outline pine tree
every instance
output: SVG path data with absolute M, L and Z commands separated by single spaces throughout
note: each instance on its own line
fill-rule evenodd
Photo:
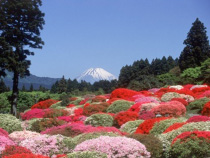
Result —
M 34 91 L 33 84 L 31 84 L 29 90 L 30 92 Z
M 204 24 L 197 18 L 195 22 L 193 23 L 191 28 L 188 34 L 187 38 L 184 42 L 184 43 L 186 46 L 182 52 L 181 53 L 179 59 L 179 66 L 182 71 L 188 68 L 193 67 L 201 66 L 201 63 L 210 57 L 210 47 L 206 30 L 206 27 L 204 27 Z
M 23 83 L 22 90 L 21 91 L 25 92 L 26 90 L 25 85 Z
M 1 77 L 0 84 L 0 93 L 7 92 L 8 90 L 8 88 L 5 84 L 2 78 Z
M 17 115 L 17 106 L 18 92 L 19 92 L 18 88 L 19 78 L 30 74 L 28 69 L 30 65 L 30 61 L 26 57 L 35 53 L 26 48 L 41 48 L 44 43 L 40 37 L 40 30 L 43 29 L 44 21 L 43 16 L 44 18 L 44 14 L 38 9 L 42 4 L 41 0 L 0 0 L 0 31 L 1 43 L 7 42 L 5 43 L 11 48 L 7 56 L 6 69 L 14 73 L 13 80 L 12 98 L 11 99 L 12 103 L 11 108 L 11 112 L 13 115 Z M 8 49 L 4 48 L 4 52 L 5 54 Z

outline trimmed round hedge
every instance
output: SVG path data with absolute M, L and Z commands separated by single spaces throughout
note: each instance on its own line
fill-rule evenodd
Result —
M 133 102 L 122 100 L 118 100 L 114 102 L 105 110 L 109 113 L 118 113 L 119 112 L 128 110 L 131 106 L 132 105 L 135 103 Z
M 22 131 L 21 122 L 20 120 L 13 116 L 9 114 L 0 114 L 0 128 L 1 128 L 7 131 L 8 133 L 12 133 L 14 131 Z
M 122 132 L 130 133 L 130 134 L 135 132 L 139 125 L 145 121 L 143 120 L 136 120 L 134 121 L 130 121 L 122 125 L 120 129 Z
M 112 126 L 113 124 L 113 120 L 114 120 L 112 116 L 108 114 L 94 114 L 90 116 L 91 117 L 86 118 L 85 123 L 86 125 L 99 126 Z

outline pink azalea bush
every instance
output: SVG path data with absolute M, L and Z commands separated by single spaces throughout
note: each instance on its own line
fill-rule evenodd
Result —
M 135 139 L 118 136 L 119 137 L 100 136 L 99 138 L 88 140 L 83 142 L 75 147 L 74 151 L 96 151 L 104 153 L 106 153 L 108 158 L 120 158 L 124 157 L 131 158 L 150 158 L 150 153 L 147 151 L 145 146 Z
M 186 122 L 188 123 L 193 122 L 198 122 L 205 121 L 203 122 L 210 121 L 210 117 L 206 116 L 202 116 L 198 115 L 199 116 L 193 116 L 189 118 Z
M 19 143 L 24 140 L 30 138 L 37 137 L 35 136 L 40 136 L 40 134 L 36 132 L 28 131 L 16 131 L 14 132 L 9 135 L 10 139 L 17 143 Z
M 42 135 L 35 137 L 26 139 L 20 143 L 20 146 L 26 147 L 28 149 L 32 151 L 32 153 L 37 154 L 43 155 L 46 156 L 50 156 L 63 153 L 71 152 L 72 149 L 67 146 L 63 141 L 64 141 L 64 139 L 70 143 L 68 143 L 66 144 L 71 144 L 71 142 L 73 142 L 70 138 L 66 138 L 60 135 L 48 136 L 50 135 Z
M 11 145 L 16 145 L 12 140 L 5 136 L 1 136 L 0 134 L 0 155 L 1 153 L 5 148 L 6 146 Z
M 156 115 L 159 114 L 163 116 L 171 116 L 176 117 L 185 115 L 186 111 L 186 107 L 180 102 L 176 101 L 171 101 L 169 102 L 161 103 L 160 105 L 153 108 L 152 111 L 152 112 L 156 114 Z
M 144 98 L 139 98 L 135 100 L 135 103 L 152 103 L 150 102 L 155 103 L 159 103 L 158 99 L 153 97 L 142 97 Z
M 143 103 L 141 106 L 141 110 L 139 111 L 149 111 L 153 108 L 159 105 L 159 103 Z
M 32 109 L 26 112 L 22 115 L 22 120 L 29 120 L 33 118 L 43 118 L 45 113 L 46 112 L 42 109 Z
M 8 137 L 8 132 L 5 130 L 1 128 L 0 129 L 0 136 L 3 136 Z

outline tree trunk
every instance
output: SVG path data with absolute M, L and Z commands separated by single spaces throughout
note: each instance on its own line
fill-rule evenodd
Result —
M 17 106 L 18 94 L 19 90 L 18 89 L 18 85 L 19 75 L 17 71 L 14 71 L 13 84 L 12 99 L 11 110 L 11 114 L 14 114 L 12 115 L 17 116 Z

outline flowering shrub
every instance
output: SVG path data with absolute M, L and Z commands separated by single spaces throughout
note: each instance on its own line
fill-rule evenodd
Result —
M 80 101 L 79 105 L 83 105 L 84 104 L 90 99 L 88 98 L 83 99 L 82 101 Z
M 163 150 L 162 142 L 157 138 L 155 136 L 148 134 L 150 135 L 142 134 L 132 134 L 127 136 L 130 138 L 132 138 L 136 140 L 145 145 L 146 149 L 150 152 L 151 156 L 151 158 L 162 158 Z
M 0 114 L 0 128 L 1 128 L 5 130 L 9 133 L 12 133 L 14 131 L 21 131 L 22 129 L 21 125 L 21 121 L 15 117 L 9 114 Z
M 116 90 L 112 91 L 110 98 L 110 99 L 115 98 L 121 98 L 126 100 L 132 97 L 132 96 L 140 94 L 139 92 L 128 89 L 122 88 L 117 88 L 119 89 L 114 89 Z
M 74 113 L 76 116 L 83 115 L 83 109 L 81 108 L 77 108 L 79 109 L 75 109 L 74 112 Z
M 71 96 L 70 101 L 74 101 L 78 99 L 77 97 L 72 97 Z
M 31 154 L 27 153 L 29 154 L 23 153 L 21 154 L 17 154 L 1 157 L 4 158 L 49 158 L 49 157 L 41 155 L 37 155 Z
M 172 101 L 168 102 L 162 103 L 160 105 L 153 108 L 152 111 L 153 112 L 157 115 L 158 114 L 162 115 L 163 116 L 171 116 L 176 117 L 185 115 L 186 111 L 186 109 L 184 105 L 180 102 L 176 101 Z
M 210 132 L 208 131 L 192 131 L 194 132 L 186 131 L 188 132 L 183 132 L 183 133 L 179 135 L 173 140 L 172 145 L 170 149 L 170 156 L 172 157 L 176 157 L 178 154 L 180 158 L 193 157 L 208 157 L 210 154 L 209 147 L 210 149 Z
M 69 104 L 65 107 L 70 108 L 75 107 L 75 105 L 73 104 Z
M 96 97 L 92 99 L 92 102 L 106 102 L 106 99 L 108 99 L 104 96 L 98 95 L 100 96 L 96 96 Z
M 9 133 L 8 135 L 8 132 L 1 128 L 0 129 L 0 136 L 3 136 L 8 137 Z
M 166 133 L 177 129 L 181 127 L 187 123 L 185 122 L 177 122 L 179 123 L 175 123 L 170 126 L 166 129 L 165 130 L 163 133 Z
M 5 148 L 7 146 L 12 145 L 16 145 L 12 140 L 7 137 L 4 136 L 0 136 L 0 155 L 1 153 Z
M 25 153 L 31 154 L 33 153 L 29 150 L 27 148 L 15 145 L 11 146 L 6 146 L 4 150 L 2 151 L 1 155 L 2 157 L 11 155 Z
M 138 158 L 140 157 L 145 158 L 149 158 L 150 156 L 150 154 L 146 149 L 144 145 L 134 139 L 130 138 L 122 137 L 114 137 L 104 136 L 100 136 L 99 138 L 88 140 L 83 142 L 75 147 L 74 151 L 96 151 L 100 152 L 105 153 L 107 154 L 108 158 L 115 157 L 115 158 L 120 157 L 129 157 Z
M 146 120 L 151 119 L 156 117 L 154 113 L 155 112 L 149 111 L 141 111 L 139 114 L 139 119 Z
M 32 138 L 38 136 L 40 136 L 40 133 L 29 131 L 16 131 L 12 133 L 9 135 L 9 138 L 18 144 L 22 141 L 28 138 Z
M 150 134 L 157 135 L 162 133 L 169 127 L 175 123 L 182 122 L 186 121 L 186 119 L 182 117 L 178 118 L 174 118 L 165 120 L 158 122 L 155 123 L 153 127 L 150 131 Z
M 67 155 L 68 158 L 107 158 L 107 155 L 104 153 L 92 151 L 85 151 L 81 152 L 74 152 Z
M 112 126 L 113 124 L 113 119 L 114 121 L 113 117 L 108 114 L 94 114 L 90 116 L 85 120 L 85 124 L 95 126 Z
M 72 151 L 72 150 L 75 145 L 75 144 L 71 138 L 64 137 L 60 135 L 49 136 L 47 135 L 42 135 L 35 137 L 26 139 L 20 143 L 20 146 L 26 147 L 28 149 L 32 151 L 32 153 L 37 154 L 48 156 L 50 156 L 58 154 L 64 154 Z
M 203 122 L 207 121 L 210 121 L 210 117 L 204 116 L 203 116 L 197 115 L 199 116 L 193 116 L 191 117 L 186 121 L 187 123 L 192 122 L 198 122 L 205 121 Z
M 185 99 L 181 98 L 172 98 L 171 101 L 178 101 L 182 103 L 183 105 L 187 106 L 188 104 L 188 103 Z
M 72 139 L 77 143 L 75 144 L 79 144 L 87 140 L 93 139 L 97 138 L 101 136 L 108 136 L 113 137 L 120 136 L 122 135 L 118 133 L 108 132 L 93 132 L 89 133 L 84 133 L 77 136 Z
M 45 113 L 43 117 L 46 118 L 52 118 L 61 116 L 65 116 L 69 115 L 68 111 L 61 109 L 48 109 L 50 110 L 46 110 Z
M 122 132 L 130 133 L 130 134 L 136 131 L 136 130 L 140 124 L 144 122 L 144 120 L 137 120 L 133 121 L 129 121 L 122 125 L 120 129 Z
M 43 118 L 44 114 L 45 114 L 45 110 L 41 109 L 34 109 L 30 110 L 26 112 L 22 115 L 22 120 L 29 120 L 33 118 Z
M 33 109 L 45 109 L 49 108 L 52 104 L 54 104 L 58 102 L 57 100 L 49 99 L 47 100 L 41 101 L 36 104 L 35 104 L 30 108 Z
M 91 105 L 84 107 L 83 115 L 84 114 L 86 116 L 91 116 L 93 114 L 100 112 L 105 112 L 107 108 L 102 105 L 98 104 L 91 104 Z
M 117 98 L 114 98 L 110 99 L 106 102 L 110 104 L 111 104 L 115 101 L 119 100 L 123 100 L 125 99 Z
M 175 92 L 170 92 L 163 94 L 161 98 L 161 100 L 165 102 L 169 101 L 174 98 L 180 98 L 180 94 Z
M 184 88 L 184 87 L 180 85 L 175 85 L 177 86 L 169 86 L 169 89 L 174 88 L 172 89 L 180 90 Z
M 106 109 L 107 112 L 112 113 L 117 113 L 121 111 L 125 111 L 128 110 L 131 106 L 131 105 L 135 104 L 133 102 L 121 100 L 118 100 L 114 102 Z
M 153 108 L 159 105 L 159 103 L 143 103 L 141 106 L 141 110 L 139 111 L 149 111 Z
M 139 112 L 141 108 L 142 103 L 135 103 L 135 104 L 131 106 L 128 110 L 129 111 L 131 111 L 139 113 Z
M 31 130 L 34 131 L 41 133 L 39 132 L 46 130 L 48 128 L 55 126 L 59 126 L 65 124 L 66 122 L 62 120 L 60 120 L 56 118 L 46 118 L 38 120 L 32 124 Z
M 210 101 L 208 102 L 204 105 L 202 112 L 201 113 L 201 114 L 206 116 L 210 116 Z
M 73 121 L 72 117 L 70 116 L 59 116 L 58 119 L 61 120 L 66 121 L 64 122 L 69 122 Z
M 139 98 L 135 100 L 135 103 L 159 103 L 158 99 L 154 97 L 141 97 L 143 98 Z
M 162 118 L 157 118 L 146 120 L 138 126 L 138 127 L 135 133 L 142 134 L 149 134 L 150 131 L 153 127 L 156 122 L 160 122 L 160 121 L 168 119 L 167 117 L 160 117 Z
M 161 89 L 157 88 L 151 88 L 153 89 L 149 89 L 148 91 L 154 94 L 155 93 Z
M 138 113 L 130 111 L 124 111 L 120 112 L 117 114 L 116 115 L 114 118 L 118 125 L 120 126 L 129 121 L 132 121 L 137 120 L 139 115 L 138 114 Z
M 210 98 L 210 90 L 208 90 L 204 92 L 197 96 L 197 98 L 201 98 L 206 97 Z
M 186 108 L 188 109 L 186 110 L 191 112 L 189 113 L 201 113 L 201 111 L 202 111 L 205 104 L 210 101 L 210 99 L 208 98 L 203 98 L 196 100 L 190 103 L 189 104 Z
M 180 94 L 180 98 L 185 100 L 189 103 L 194 101 L 195 100 L 193 96 L 184 94 Z

